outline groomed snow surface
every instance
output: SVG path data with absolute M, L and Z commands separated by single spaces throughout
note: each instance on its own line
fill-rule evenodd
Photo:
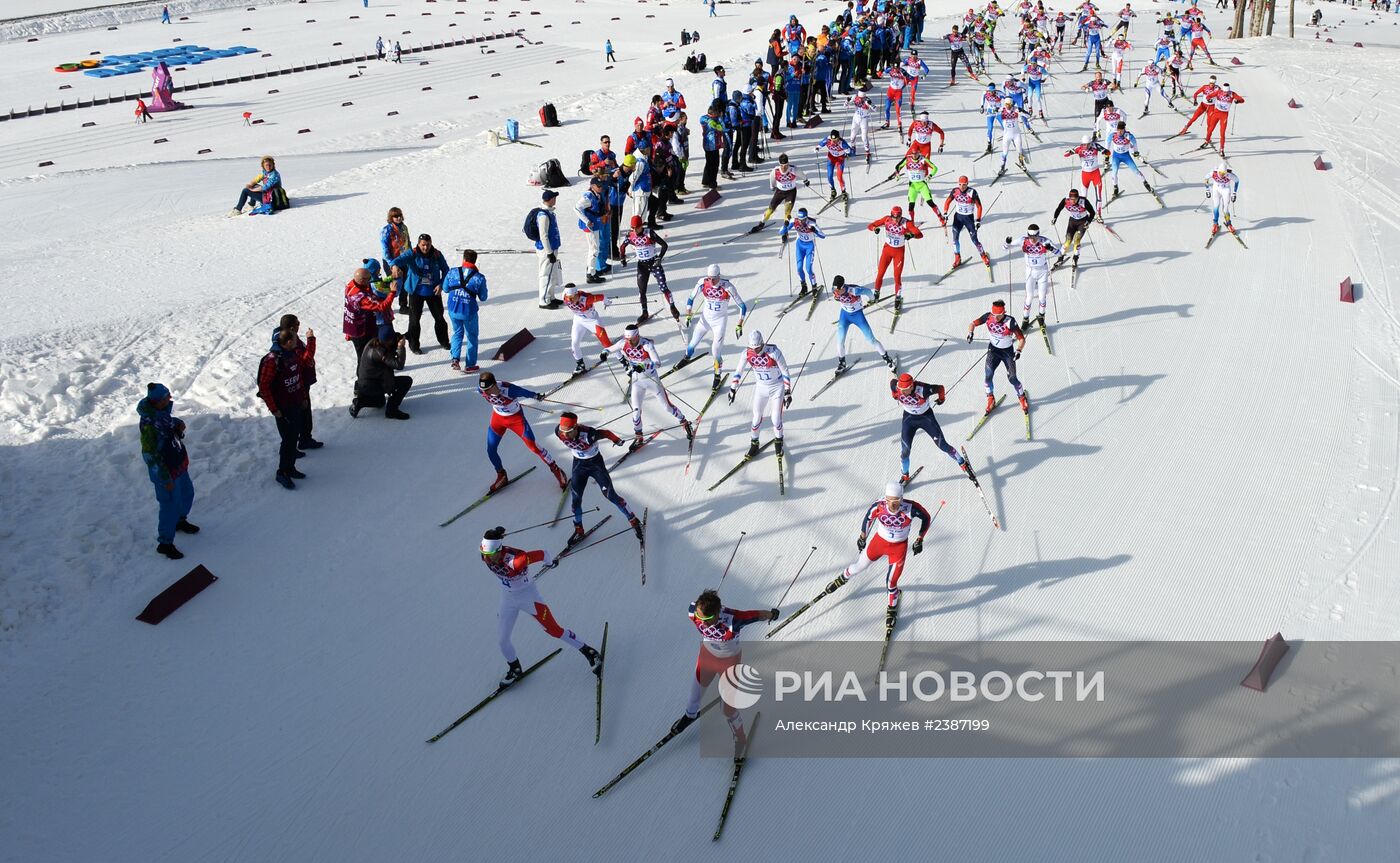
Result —
M 316 0 L 188 13 L 190 21 L 76 29 L 4 44 L 5 109 L 64 99 L 57 63 L 172 44 L 251 45 L 285 65 L 368 51 L 377 35 L 409 44 L 524 27 L 526 37 L 411 55 L 402 66 L 339 67 L 181 94 L 193 109 L 133 125 L 130 102 L 0 123 L 0 191 L 8 217 L 0 257 L 11 313 L 0 319 L 0 686 L 0 859 L 22 861 L 712 860 L 711 833 L 729 768 L 681 738 L 600 801 L 588 795 L 657 738 L 682 709 L 697 645 L 685 604 L 717 581 L 740 530 L 749 531 L 723 587 L 729 605 L 773 606 L 810 546 L 818 548 L 783 612 L 809 597 L 851 560 L 862 510 L 898 472 L 898 418 L 880 366 L 853 332 L 856 371 L 810 402 L 836 361 L 831 306 L 785 318 L 774 339 L 795 363 L 815 344 L 787 420 L 788 494 L 780 499 L 771 458 L 706 492 L 746 448 L 749 392 L 707 413 L 688 477 L 683 437 L 667 432 L 614 475 L 621 494 L 651 512 L 648 584 L 638 584 L 635 543 L 624 536 L 571 558 L 540 587 L 558 618 L 593 643 L 611 622 L 604 738 L 592 745 L 592 677 L 567 653 L 432 748 L 421 742 L 491 688 L 504 667 L 496 646 L 496 584 L 476 558 L 482 530 L 549 519 L 558 493 L 542 469 L 446 530 L 437 525 L 486 489 L 485 405 L 436 347 L 410 362 L 409 423 L 347 417 L 354 352 L 340 337 L 343 286 L 394 205 L 443 249 L 521 247 L 520 218 L 539 198 L 526 172 L 552 156 L 572 175 L 580 152 L 608 132 L 617 146 L 667 75 L 699 107 L 713 75 L 684 75 L 684 49 L 665 51 L 683 26 L 701 30 L 700 49 L 741 76 L 791 11 L 814 31 L 838 4 L 722 4 L 712 20 L 698 2 L 486 0 Z M 1246 250 L 1225 237 L 1208 250 L 1200 188 L 1217 157 L 1192 150 L 1172 111 L 1132 122 L 1168 207 L 1163 211 L 1130 179 L 1108 215 L 1122 243 L 1095 227 L 1076 289 L 1056 273 L 1052 357 L 1034 334 L 1021 363 L 1037 434 L 1027 442 L 1015 410 L 997 414 L 968 446 L 1004 530 L 993 531 L 972 487 L 926 438 L 916 441 L 913 498 L 944 511 L 905 576 L 898 640 L 979 639 L 1394 639 L 1400 622 L 1395 581 L 1400 332 L 1396 56 L 1398 18 L 1322 2 L 1327 33 L 1226 43 L 1224 14 L 1209 14 L 1220 71 L 1198 64 L 1191 88 L 1214 70 L 1245 96 L 1230 136 Z M 1356 861 L 1393 859 L 1400 842 L 1400 765 L 1384 760 L 756 760 L 748 766 L 720 852 L 769 859 Z M 1051 124 L 1031 150 L 1039 188 L 1014 170 L 991 190 L 975 85 L 945 89 L 938 69 L 918 95 L 949 135 L 935 188 L 967 172 L 990 205 L 981 235 L 996 252 L 996 285 L 971 266 L 935 286 L 952 253 L 940 230 L 912 244 L 904 316 L 891 336 L 887 310 L 870 314 L 878 335 L 912 367 L 950 339 L 920 378 L 950 385 L 984 350 L 960 340 L 968 322 L 1024 274 L 999 241 L 1048 216 L 1075 174 L 1060 152 L 1083 134 L 1090 105 L 1068 48 L 1048 94 Z M 721 246 L 754 222 L 769 193 L 761 171 L 729 183 L 717 208 L 674 207 L 667 272 L 680 290 L 717 262 L 757 307 L 748 325 L 772 332 L 791 285 L 773 230 Z M 567 314 L 536 309 L 532 256 L 484 256 L 492 296 L 482 310 L 483 364 L 505 379 L 545 388 L 570 369 Z M 273 326 L 288 311 L 319 336 L 316 431 L 328 445 L 301 461 L 308 478 L 292 494 L 274 485 L 275 431 L 252 383 Z M 153 379 L 169 384 L 188 429 L 200 535 L 180 538 L 182 563 L 154 555 L 155 502 L 140 458 L 133 406 Z M 825 214 L 822 275 L 871 283 L 874 244 L 862 226 L 903 198 L 895 183 L 861 196 L 898 157 L 894 133 L 878 133 L 875 169 L 854 165 L 851 217 Z M 884 591 L 874 568 L 782 637 L 871 641 L 882 634 Z M 295 205 L 272 218 L 224 218 L 263 153 L 275 154 Z M 198 562 L 221 580 L 157 628 L 132 620 L 148 599 Z M 979 369 L 956 387 L 938 417 L 955 443 L 966 437 L 983 403 Z M 568 278 L 582 283 L 584 243 L 567 214 L 583 189 L 577 177 L 560 198 Z M 824 174 L 811 147 L 847 115 L 843 104 L 827 122 L 781 143 L 808 175 Z M 602 370 L 563 392 L 615 415 L 620 394 Z M 709 389 L 704 363 L 666 382 L 697 408 Z M 526 620 L 514 637 L 526 664 L 556 646 Z M 524 325 L 537 340 L 508 364 L 489 362 L 493 349 Z M 485 144 L 510 116 L 544 149 Z M 664 321 L 647 327 L 668 361 L 681 355 L 680 335 Z M 1165 3 L 1143 2 L 1137 68 Z M 538 463 L 512 437 L 501 448 L 512 474 Z M 564 527 L 522 534 L 529 547 L 559 548 Z M 176 81 L 224 76 L 231 59 L 176 73 Z M 614 270 L 605 291 L 634 298 L 632 270 Z M 929 40 L 963 5 L 932 3 Z M 534 117 L 548 98 L 565 125 L 544 131 Z M 635 307 L 614 306 L 603 319 L 616 336 Z M 1337 302 L 1338 281 L 1361 284 L 1358 304 Z M 605 70 L 601 43 L 611 37 L 619 62 Z M 670 422 L 648 403 L 647 428 Z M 530 414 L 543 441 L 550 417 Z M 1122 98 L 1135 118 L 1142 92 Z

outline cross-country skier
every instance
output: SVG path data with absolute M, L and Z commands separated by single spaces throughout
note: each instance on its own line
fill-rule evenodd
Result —
M 1029 408 L 1028 399 L 1024 388 L 1016 374 L 1016 363 L 1024 346 L 1025 336 L 1013 316 L 1006 314 L 1004 301 L 997 299 L 991 303 L 991 311 L 978 317 L 968 326 L 967 341 L 971 343 L 977 326 L 986 324 L 989 334 L 989 344 L 984 369 L 984 383 L 987 399 L 985 411 L 989 414 L 995 406 L 993 375 L 998 365 L 1005 365 L 1008 379 L 1017 393 L 1023 411 L 1028 412 Z
M 1033 292 L 1039 298 L 1037 322 L 1043 329 L 1049 279 L 1049 263 L 1047 259 L 1048 254 L 1062 251 L 1057 245 L 1041 235 L 1037 224 L 1032 223 L 1018 242 L 1007 236 L 1003 250 L 1019 247 L 1024 256 L 1026 269 L 1025 289 L 1026 293 L 1023 309 L 1023 317 L 1020 325 L 1022 330 L 1028 329 Z
M 1218 65 L 1211 55 L 1206 45 L 1206 35 L 1213 35 L 1210 30 L 1199 16 L 1193 16 L 1190 22 L 1189 40 L 1188 68 L 1195 68 L 1191 65 L 1194 59 L 1194 55 L 1198 49 L 1204 53 L 1211 65 Z
M 1220 131 L 1219 142 L 1219 151 L 1222 158 L 1226 155 L 1225 139 L 1231 108 L 1236 104 L 1244 103 L 1244 98 L 1232 90 L 1230 84 L 1226 81 L 1211 97 L 1207 111 L 1207 127 L 1204 141 L 1197 149 L 1207 149 L 1211 144 L 1211 139 L 1217 126 Z
M 1144 117 L 1149 113 L 1153 94 L 1155 90 L 1170 107 L 1172 103 L 1172 97 L 1168 96 L 1165 87 L 1162 70 L 1154 60 L 1145 65 L 1138 76 L 1137 83 L 1145 82 L 1143 86 L 1144 97 L 1143 110 L 1139 118 Z
M 1092 139 L 1090 135 L 1083 135 L 1079 146 L 1064 152 L 1064 157 L 1077 157 L 1081 163 L 1081 173 L 1080 182 L 1087 196 L 1091 186 L 1094 190 L 1096 205 L 1101 207 L 1103 198 L 1102 158 L 1108 158 L 1109 150 Z
M 511 639 L 511 635 L 518 615 L 522 612 L 534 618 L 549 636 L 560 640 L 579 651 L 589 663 L 593 674 L 601 674 L 604 660 L 596 650 L 579 639 L 574 632 L 561 626 L 539 592 L 528 570 L 529 564 L 542 562 L 547 554 L 542 550 L 527 551 L 502 544 L 506 529 L 499 526 L 486 531 L 480 545 L 482 562 L 498 577 L 501 584 L 501 596 L 498 613 L 498 644 L 509 668 L 499 683 L 504 687 L 515 683 L 524 673 Z
M 1026 162 L 1024 140 L 1021 133 L 1022 123 L 1029 123 L 1029 114 L 1015 106 L 1013 99 L 1009 96 L 1003 98 L 999 119 L 1002 132 L 1001 158 L 1000 171 L 1005 172 L 1008 155 L 1014 150 L 1017 155 L 1017 164 L 1024 168 Z
M 775 451 L 780 457 L 783 453 L 783 411 L 790 405 L 792 382 L 784 356 L 776 344 L 766 343 L 762 332 L 756 329 L 750 332 L 747 350 L 732 375 L 728 395 L 728 403 L 733 404 L 746 371 L 752 371 L 755 379 L 748 457 L 755 457 L 759 450 L 758 436 L 765 413 L 769 413 L 775 436 Z
M 573 465 L 570 484 L 574 530 L 567 543 L 572 546 L 584 538 L 582 496 L 590 478 L 594 481 L 605 498 L 619 509 L 640 539 L 642 535 L 642 525 L 623 497 L 616 492 L 599 448 L 600 440 L 610 440 L 615 447 L 622 444 L 621 438 L 611 431 L 580 424 L 577 415 L 570 411 L 564 411 L 555 430 L 555 437 L 573 453 Z
M 917 431 L 923 431 L 931 437 L 938 448 L 954 460 L 969 478 L 975 482 L 976 478 L 970 463 L 948 442 L 932 412 L 932 406 L 944 404 L 945 388 L 940 384 L 930 384 L 918 381 L 912 375 L 905 373 L 890 381 L 891 396 L 901 407 L 903 413 L 901 428 L 901 485 L 906 485 L 910 479 L 910 459 L 913 441 Z
M 1052 223 L 1056 221 L 1062 211 L 1068 215 L 1069 220 L 1066 230 L 1064 244 L 1053 266 L 1059 266 L 1067 254 L 1072 254 L 1072 266 L 1077 268 L 1081 244 L 1089 224 L 1095 217 L 1094 209 L 1085 198 L 1081 197 L 1076 189 L 1071 188 L 1066 196 L 1056 208 L 1052 217 Z
M 856 142 L 860 142 L 869 165 L 873 158 L 873 150 L 869 125 L 869 116 L 874 110 L 874 106 L 864 94 L 858 93 L 851 98 L 852 112 L 850 142 L 853 148 Z
M 562 490 L 566 487 L 567 478 L 548 453 L 537 444 L 533 430 L 524 415 L 519 399 L 528 398 L 539 400 L 545 397 L 541 394 L 507 382 L 498 383 L 493 373 L 484 371 L 479 377 L 478 392 L 491 406 L 492 412 L 487 435 L 487 456 L 496 471 L 496 477 L 489 490 L 494 493 L 504 487 L 509 480 L 498 452 L 499 444 L 506 431 L 515 432 L 529 450 L 542 460 L 549 469 Z
M 662 261 L 668 249 L 667 242 L 644 224 L 641 216 L 632 216 L 631 229 L 621 243 L 621 264 L 626 267 L 626 252 L 629 247 L 636 249 L 637 265 L 637 284 L 641 307 L 641 313 L 637 322 L 642 323 L 650 318 L 647 292 L 650 279 L 654 274 L 659 289 L 668 305 L 673 318 L 679 322 L 680 314 L 666 280 L 666 276 Z
M 1137 13 L 1133 11 L 1130 2 L 1118 13 L 1118 20 L 1109 36 L 1116 34 L 1121 30 L 1123 34 L 1127 35 L 1132 18 L 1137 17 Z
M 818 285 L 813 267 L 815 256 L 815 238 L 827 238 L 813 218 L 809 217 L 807 208 L 803 207 L 798 209 L 796 217 L 792 220 L 785 223 L 780 235 L 781 242 L 786 243 L 790 229 L 797 234 L 796 249 L 796 267 L 801 288 L 798 296 L 805 295 L 810 284 L 814 289 Z
M 977 76 L 974 72 L 966 53 L 966 42 L 958 28 L 954 27 L 945 38 L 948 43 L 950 52 L 950 75 L 949 86 L 956 84 L 956 72 L 960 60 L 970 78 L 977 81 Z
M 1196 89 L 1192 94 L 1191 99 L 1195 105 L 1195 109 L 1185 125 L 1174 137 L 1185 135 L 1198 119 L 1207 113 L 1211 105 L 1212 100 L 1219 89 L 1216 76 L 1212 75 L 1207 82 Z
M 1135 162 L 1134 157 L 1140 156 L 1137 140 L 1133 134 L 1127 131 L 1125 121 L 1119 120 L 1116 125 L 1116 130 L 1109 136 L 1107 144 L 1113 170 L 1113 190 L 1110 202 L 1120 194 L 1118 183 L 1118 174 L 1120 167 L 1125 166 L 1138 175 L 1147 191 L 1155 197 L 1156 193 Z
M 1100 129 L 1102 129 L 1102 137 L 1105 138 L 1115 130 L 1119 121 L 1124 120 L 1125 116 L 1121 110 L 1117 108 L 1112 100 L 1108 99 L 1099 114 L 1095 117 L 1092 132 L 1094 141 L 1100 139 Z
M 888 216 L 879 218 L 868 224 L 867 229 L 878 235 L 884 230 L 884 236 L 878 261 L 874 290 L 875 299 L 878 299 L 886 272 L 893 263 L 894 294 L 896 308 L 902 307 L 902 274 L 904 266 L 906 237 L 918 239 L 924 236 L 916 224 L 904 217 L 902 207 L 894 206 Z
M 1110 99 L 1110 93 L 1119 87 L 1115 84 L 1103 78 L 1102 72 L 1095 72 L 1094 78 L 1079 88 L 1090 93 L 1094 100 L 1092 116 L 1097 117 L 1102 111 Z
M 827 178 L 831 201 L 836 199 L 839 190 L 842 196 L 848 198 L 844 169 L 846 158 L 854 152 L 852 146 L 841 138 L 839 131 L 832 129 L 826 141 L 813 148 L 818 152 L 825 153 L 827 160 Z M 790 215 L 790 208 L 786 215 Z
M 937 134 L 940 140 L 938 152 L 943 153 L 946 137 L 944 131 L 935 123 L 930 120 L 928 111 L 921 111 L 915 121 L 911 122 L 908 132 L 909 147 L 911 152 L 917 149 L 926 158 L 931 157 L 932 139 L 933 134 Z
M 706 277 L 698 281 L 687 299 L 686 328 L 690 327 L 693 311 L 693 305 L 697 296 L 702 298 L 702 307 L 699 320 L 690 338 L 686 351 L 686 359 L 693 358 L 696 348 L 707 329 L 711 334 L 711 351 L 714 362 L 714 378 L 711 389 L 717 390 L 721 382 L 722 356 L 730 304 L 739 306 L 741 320 L 736 327 L 736 338 L 741 337 L 743 320 L 748 315 L 748 306 L 728 279 L 723 278 L 718 264 L 710 264 L 707 269 Z
M 837 322 L 837 349 L 838 363 L 836 369 L 837 374 L 846 370 L 846 338 L 849 327 L 855 326 L 876 350 L 887 365 L 892 370 L 896 367 L 896 363 L 881 342 L 873 335 L 864 312 L 865 300 L 874 298 L 874 293 L 870 289 L 846 283 L 843 276 L 837 274 L 832 281 L 832 299 L 836 301 L 841 309 Z M 897 298 L 895 302 L 900 302 L 902 298 Z
M 1228 230 L 1234 231 L 1231 221 L 1233 210 L 1240 184 L 1240 179 L 1226 162 L 1221 162 L 1206 180 L 1207 197 L 1212 200 L 1212 236 L 1219 232 L 1221 219 Z
M 1082 23 L 1082 31 L 1085 37 L 1086 49 L 1084 63 L 1080 71 L 1086 71 L 1089 63 L 1092 58 L 1096 69 L 1101 68 L 1101 62 L 1103 58 L 1103 52 L 1101 40 L 1101 34 L 1105 24 L 1092 9 Z
M 701 644 L 685 713 L 671 725 L 671 734 L 678 734 L 695 721 L 698 716 L 704 692 L 716 676 L 743 660 L 738 638 L 742 628 L 756 622 L 778 620 L 779 609 L 755 610 L 738 610 L 723 605 L 717 591 L 705 590 L 689 608 L 689 617 L 700 634 Z M 742 718 L 737 708 L 725 703 L 722 707 L 734 737 L 736 757 L 744 752 L 747 740 Z
M 563 295 L 564 308 L 572 315 L 571 334 L 571 351 L 576 363 L 575 372 L 581 372 L 585 370 L 581 346 L 582 339 L 589 333 L 594 334 L 605 349 L 613 343 L 600 321 L 597 306 L 608 308 L 612 301 L 603 294 L 586 292 L 570 284 L 564 288 Z
M 783 153 L 779 157 L 779 163 L 770 175 L 769 182 L 773 194 L 757 228 L 760 229 L 773 214 L 780 203 L 784 205 L 784 219 L 790 219 L 796 199 L 798 182 L 810 188 L 810 180 L 804 177 L 800 171 L 789 164 L 789 157 Z
M 643 445 L 642 407 L 645 397 L 650 393 L 675 418 L 685 431 L 687 438 L 693 437 L 693 428 L 682 412 L 670 401 L 669 395 L 661 382 L 657 368 L 661 361 L 653 340 L 641 337 L 637 324 L 630 324 L 625 328 L 623 340 L 613 344 L 600 353 L 600 361 L 606 361 L 611 353 L 616 351 L 629 376 L 634 438 L 630 448 L 634 451 Z
M 1026 86 L 1028 107 L 1034 112 L 1036 117 L 1045 120 L 1044 82 L 1051 76 L 1046 62 L 1034 55 L 1024 64 L 1023 73 Z
M 1121 87 L 1121 83 L 1126 57 L 1133 45 L 1124 37 L 1120 36 L 1111 42 L 1110 67 L 1111 80 Z
M 901 592 L 897 585 L 903 571 L 906 555 L 910 550 L 909 539 L 915 519 L 919 521 L 919 532 L 912 545 L 912 552 L 916 555 L 922 552 L 924 538 L 930 527 L 932 519 L 928 510 L 916 501 L 905 499 L 903 485 L 899 482 L 891 482 L 886 487 L 885 496 L 870 506 L 865 515 L 857 541 L 857 547 L 860 553 L 855 561 L 844 569 L 833 583 L 838 587 L 882 557 L 887 559 L 886 587 L 888 608 L 897 608 Z
M 909 56 L 905 58 L 901 65 L 901 70 L 909 84 L 911 113 L 914 108 L 917 95 L 917 89 L 920 79 L 928 75 L 930 71 L 927 65 L 919 58 L 917 50 L 911 49 Z
M 994 83 L 989 82 L 983 95 L 980 105 L 980 110 L 986 121 L 986 148 L 983 155 L 990 154 L 993 149 L 993 131 L 994 125 L 999 124 L 1002 101 L 1002 96 Z
M 934 200 L 928 182 L 938 171 L 937 167 L 927 160 L 926 154 L 918 150 L 911 148 L 904 161 L 903 166 L 908 184 L 908 211 L 911 218 L 917 215 L 916 208 L 920 200 L 926 202 L 941 225 L 946 226 L 946 220 Z
M 958 185 L 952 189 L 945 200 L 943 211 L 952 213 L 952 236 L 954 255 L 952 270 L 961 265 L 960 238 L 962 231 L 966 230 L 979 253 L 984 264 L 990 265 L 990 259 L 978 237 L 977 231 L 981 224 L 982 212 L 982 203 L 976 190 L 970 187 L 968 177 L 964 175 L 958 178 Z
M 890 126 L 890 114 L 893 109 L 896 119 L 897 125 L 903 135 L 902 114 L 902 99 L 904 88 L 908 82 L 903 72 L 898 65 L 891 65 L 887 72 L 887 89 L 884 110 L 884 122 L 881 128 L 887 130 Z

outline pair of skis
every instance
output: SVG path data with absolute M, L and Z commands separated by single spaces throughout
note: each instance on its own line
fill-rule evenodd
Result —
M 1227 224 L 1226 227 L 1231 236 L 1243 247 L 1248 249 L 1248 247 L 1238 233 L 1232 224 Z M 1208 250 L 1216 238 L 1220 235 L 1218 231 L 1210 235 L 1205 245 Z
M 557 648 L 524 670 L 519 678 L 511 683 L 498 684 L 496 689 L 439 732 L 428 738 L 426 742 L 431 744 L 441 739 L 485 707 L 506 691 L 517 685 L 525 678 L 561 653 L 564 648 Z M 600 741 L 603 698 L 603 675 L 605 671 L 609 624 L 605 622 L 603 636 L 599 652 L 601 664 L 597 674 L 595 698 L 595 745 Z
M 746 453 L 740 461 L 706 490 L 714 491 L 717 487 L 736 474 L 744 467 L 775 442 L 776 438 L 771 438 L 761 445 L 755 454 L 751 455 Z M 779 458 L 780 488 L 783 480 L 781 457 Z
M 731 775 L 717 825 L 712 837 L 712 841 L 718 841 L 721 837 L 731 808 L 754 735 L 758 729 L 760 713 L 755 713 L 743 749 L 736 752 L 734 756 Z M 596 799 L 604 795 L 672 740 L 685 730 L 669 731 L 650 748 L 628 765 L 619 773 L 593 793 L 592 797 Z M 702 716 L 720 702 L 718 696 L 702 707 L 696 717 Z
M 974 435 L 981 429 L 995 410 L 1000 407 L 1007 397 L 1005 393 L 997 399 L 992 408 L 984 412 L 982 416 L 967 436 L 967 440 L 971 440 Z M 1026 429 L 1026 439 L 1031 440 L 1030 415 L 1029 408 L 1023 412 L 1025 417 Z M 1047 350 L 1049 350 L 1048 335 L 1046 339 Z
M 850 201 L 848 191 L 843 190 L 841 193 L 831 198 L 815 213 L 814 218 L 820 216 L 828 209 L 837 203 L 842 201 L 844 208 L 844 215 L 849 217 Z
M 535 469 L 538 465 L 533 465 L 510 479 L 497 490 L 488 492 L 461 511 L 439 525 L 441 527 L 445 527 L 466 515 L 518 480 L 527 475 Z
M 681 359 L 670 369 L 659 376 L 663 379 L 681 370 L 692 363 L 708 354 L 708 349 L 704 349 L 691 357 Z

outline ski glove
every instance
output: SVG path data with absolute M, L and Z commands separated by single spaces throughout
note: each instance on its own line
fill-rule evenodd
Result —
M 792 394 L 790 390 L 784 392 L 783 405 L 785 409 L 790 408 L 792 401 Z
M 733 404 L 736 398 L 737 394 L 737 388 L 731 387 L 728 393 L 727 400 L 729 404 Z
M 599 355 L 599 362 L 605 362 L 608 356 L 608 351 L 602 351 Z
M 937 151 L 940 154 L 944 152 L 944 144 L 940 143 L 940 145 Z
M 780 612 L 778 608 L 772 608 L 769 612 L 769 617 L 770 621 L 775 621 L 779 620 Z
M 857 545 L 858 550 L 863 551 L 866 545 L 866 538 L 863 534 L 858 536 Z
M 973 336 L 974 336 L 973 332 L 969 331 L 967 335 L 966 340 L 969 345 L 973 340 Z
M 804 186 L 809 187 L 810 187 L 810 180 L 805 180 L 804 178 L 803 184 L 804 182 Z
M 1008 246 L 1012 244 L 1012 237 L 1009 236 L 1005 238 L 1005 242 Z
M 742 319 L 736 326 L 735 333 L 736 331 L 736 339 L 741 338 L 743 331 L 743 324 Z
M 547 258 L 548 262 L 552 264 L 557 263 L 557 257 L 555 253 L 548 253 Z
M 1019 361 L 1021 357 L 1021 350 L 1017 350 L 1014 355 L 1014 359 Z
M 1140 152 L 1138 151 L 1133 151 L 1131 155 L 1135 158 L 1140 158 Z
M 912 551 L 914 555 L 920 554 L 923 550 L 923 537 L 917 537 L 912 546 Z

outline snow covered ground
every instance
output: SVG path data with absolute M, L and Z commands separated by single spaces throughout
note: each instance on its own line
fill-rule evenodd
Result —
M 697 859 L 711 855 L 708 838 L 729 767 L 679 740 L 599 802 L 587 796 L 680 715 L 697 643 L 684 607 L 718 578 L 740 529 L 749 531 L 723 589 L 730 605 L 765 608 L 776 602 L 810 544 L 818 549 L 783 611 L 817 591 L 852 557 L 860 513 L 898 471 L 898 421 L 878 365 L 853 333 L 857 371 L 811 402 L 835 361 L 830 309 L 785 318 L 775 338 L 791 359 L 816 345 L 787 420 L 789 494 L 779 499 L 772 461 L 756 462 L 713 494 L 705 491 L 745 449 L 749 391 L 707 413 L 689 478 L 683 437 L 668 433 L 617 472 L 618 491 L 651 511 L 648 585 L 637 585 L 634 548 L 624 536 L 576 556 L 541 584 L 558 618 L 593 641 L 611 621 L 607 714 L 601 744 L 591 745 L 592 678 L 568 655 L 431 748 L 421 742 L 491 687 L 503 668 L 495 644 L 496 587 L 475 558 L 481 530 L 548 519 L 558 494 L 541 470 L 446 530 L 436 525 L 485 490 L 484 406 L 436 348 L 411 361 L 410 423 L 347 417 L 354 352 L 339 339 L 342 287 L 394 205 L 443 249 L 521 247 L 520 217 L 539 197 L 524 175 L 551 156 L 572 175 L 579 152 L 609 132 L 616 144 L 667 75 L 698 105 L 712 75 L 686 76 L 668 45 L 682 26 L 699 29 L 710 62 L 745 71 L 790 10 L 817 26 L 822 5 L 724 4 L 712 20 L 699 3 L 545 0 L 313 2 L 196 13 L 184 24 L 132 23 L 6 44 L 0 62 L 12 106 L 57 99 L 55 64 L 96 51 L 144 51 L 178 37 L 215 47 L 246 42 L 288 64 L 359 51 L 391 27 L 440 38 L 524 27 L 528 38 L 434 51 L 351 79 L 345 67 L 198 91 L 191 110 L 136 127 L 129 103 L 0 123 L 0 191 L 12 220 L 0 243 L 0 281 L 24 297 L 0 328 L 0 651 L 6 709 L 0 712 L 0 859 L 22 861 Z M 1224 75 L 1245 98 L 1231 135 L 1246 250 L 1225 238 L 1202 250 L 1209 224 L 1198 189 L 1216 160 L 1178 138 L 1175 112 L 1133 122 L 1167 210 L 1126 181 L 1109 219 L 1123 243 L 1096 228 L 1076 289 L 1056 273 L 1055 356 L 1031 339 L 1020 369 L 1034 403 L 1035 441 L 1011 412 L 996 415 L 968 446 L 1006 530 L 992 531 L 972 488 L 926 439 L 916 442 L 914 499 L 946 506 L 907 575 L 898 639 L 957 639 L 1393 639 L 1400 625 L 1395 508 L 1400 444 L 1400 243 L 1395 17 L 1322 3 L 1328 33 L 1212 45 Z M 755 761 L 748 767 L 724 845 L 782 860 L 890 857 L 1003 860 L 1393 860 L 1400 835 L 1400 771 L 1392 760 Z M 950 339 L 920 378 L 950 385 L 983 351 L 960 341 L 967 323 L 1024 270 L 998 251 L 996 285 L 969 267 L 937 285 L 952 248 L 935 232 L 912 245 L 905 314 L 891 337 L 888 311 L 871 313 L 877 334 L 913 367 Z M 718 262 L 757 308 L 749 324 L 770 331 L 790 285 L 773 231 L 721 246 L 752 223 L 768 196 L 762 174 L 749 174 L 708 211 L 676 207 L 667 272 L 679 288 Z M 295 494 L 274 486 L 275 431 L 252 387 L 255 368 L 279 315 L 292 311 L 319 335 L 316 451 Z M 188 425 L 200 536 L 181 539 L 183 563 L 153 555 L 154 503 L 139 455 L 133 407 L 150 379 L 167 382 Z M 533 257 L 485 256 L 484 356 L 523 325 L 537 341 L 496 373 L 531 386 L 557 383 L 569 368 L 566 316 L 536 309 Z M 1089 104 L 1070 74 L 1049 89 L 1052 124 L 1031 156 L 1041 187 L 1012 172 L 985 195 L 988 246 L 1048 216 L 1074 176 L 1058 152 L 1081 135 Z M 874 170 L 855 169 L 851 218 L 823 216 L 822 271 L 868 285 L 873 243 L 862 226 L 900 201 L 900 190 L 858 194 L 890 170 L 896 144 L 886 131 Z M 989 182 L 975 86 L 919 92 L 949 136 L 936 188 L 961 173 Z M 870 640 L 882 634 L 883 590 L 869 574 L 785 633 L 792 638 Z M 275 154 L 296 206 L 272 218 L 223 218 L 262 153 Z M 148 599 L 196 562 L 221 580 L 156 629 L 131 620 Z M 983 399 L 975 371 L 938 413 L 954 442 L 970 431 Z M 598 373 L 565 391 L 619 414 L 613 380 Z M 810 175 L 828 122 L 783 144 Z M 484 132 L 516 117 L 535 147 L 486 147 Z M 582 282 L 584 241 L 563 216 L 566 269 Z M 697 365 L 671 391 L 698 408 L 709 377 Z M 515 636 L 526 663 L 553 645 L 523 623 Z M 647 327 L 669 360 L 683 350 L 674 328 Z M 537 462 L 510 439 L 501 448 L 512 473 Z M 932 3 L 929 39 L 963 6 Z M 1337 282 L 1348 276 L 1362 286 L 1357 305 L 1338 303 Z M 534 116 L 548 98 L 565 125 L 543 131 Z M 615 270 L 606 290 L 631 297 L 632 272 Z M 551 550 L 563 543 L 560 528 L 522 536 Z M 603 39 L 612 38 L 620 62 L 604 70 Z M 604 317 L 615 333 L 627 306 Z

